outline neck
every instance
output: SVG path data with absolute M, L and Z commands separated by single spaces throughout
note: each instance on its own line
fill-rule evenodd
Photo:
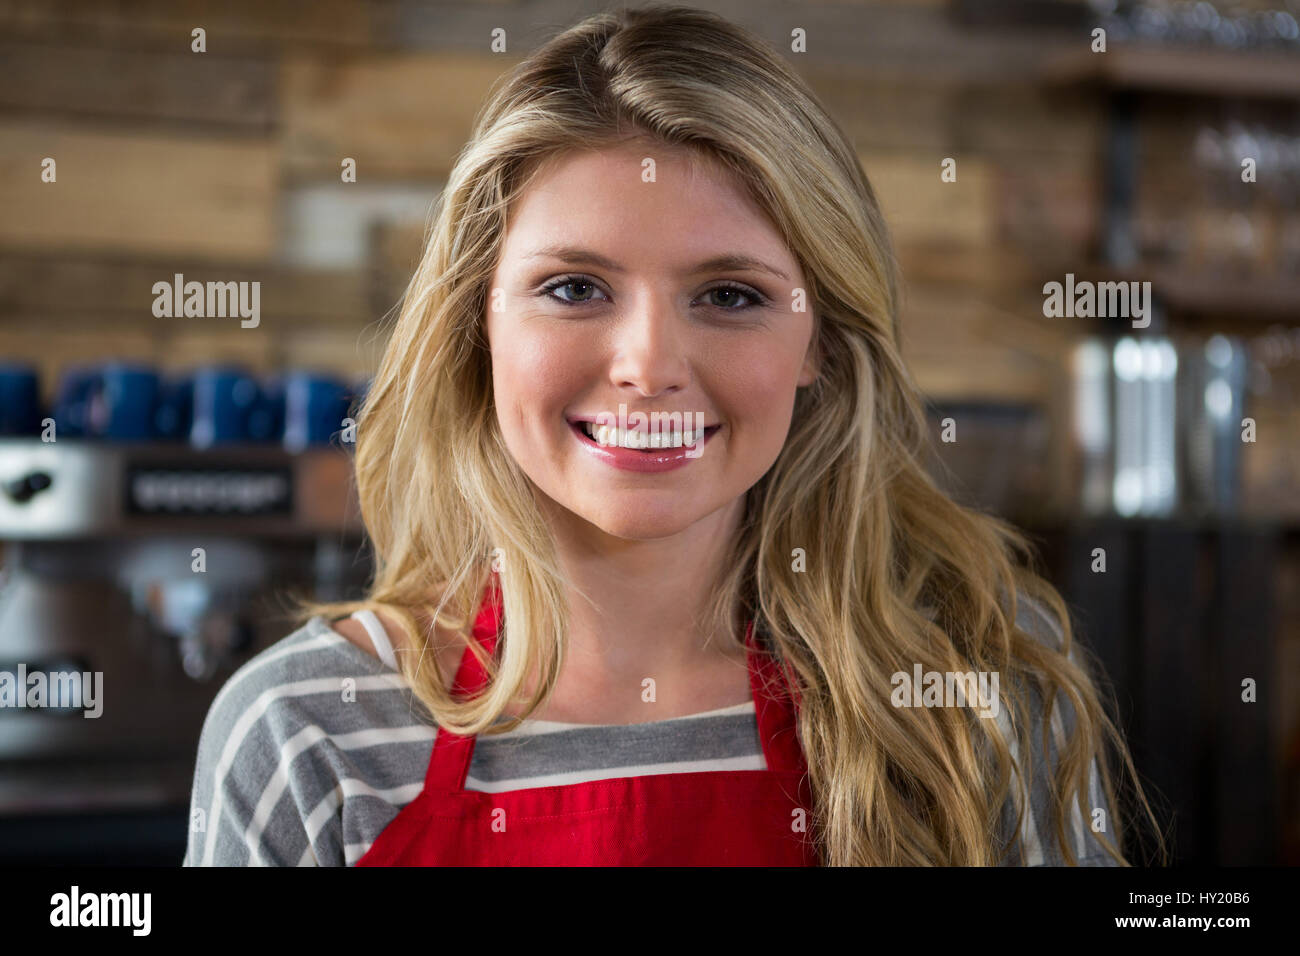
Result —
M 706 609 L 743 515 L 744 501 L 742 497 L 674 535 L 651 540 L 630 540 L 611 536 L 558 506 L 549 506 L 558 559 L 573 585 L 568 595 L 569 629 L 566 639 L 568 654 L 559 682 L 576 696 L 640 694 L 645 678 L 654 678 L 658 700 L 678 702 L 688 712 L 701 695 L 727 696 L 718 706 L 741 702 L 746 686 L 743 634 L 709 633 Z M 730 674 L 728 687 L 718 687 L 719 674 Z

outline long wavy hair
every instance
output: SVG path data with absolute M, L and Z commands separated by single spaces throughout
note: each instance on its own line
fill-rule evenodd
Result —
M 1147 816 L 1156 823 L 1121 735 L 1109 717 L 1096 662 L 1073 638 L 1065 602 L 1031 566 L 1037 560 L 1025 536 L 999 519 L 959 505 L 936 486 L 922 465 L 927 432 L 923 401 L 900 357 L 897 265 L 880 207 L 849 140 L 797 74 L 761 39 L 714 14 L 687 7 L 658 5 L 595 14 L 552 39 L 496 83 L 449 178 L 376 375 L 358 412 L 355 471 L 361 514 L 375 554 L 374 576 L 363 601 L 298 603 L 297 619 L 375 609 L 399 623 L 412 654 L 401 655 L 401 670 L 437 723 L 459 734 L 501 733 L 519 724 L 501 716 L 533 672 L 540 678 L 524 716 L 543 704 L 555 684 L 565 645 L 567 584 L 530 481 L 507 450 L 495 418 L 484 312 L 510 209 L 544 161 L 566 151 L 640 138 L 719 162 L 768 214 L 807 276 L 820 372 L 814 385 L 799 390 L 788 439 L 774 465 L 745 495 L 745 514 L 708 613 L 717 630 L 743 640 L 733 622 L 752 618 L 794 684 L 800 737 L 815 797 L 811 830 L 823 865 L 995 864 L 1011 849 L 993 836 L 1008 793 L 1031 782 L 1031 696 L 1043 702 L 1043 748 L 1058 697 L 1073 718 L 1051 780 L 1055 834 L 1065 860 L 1075 862 L 1066 827 L 1072 805 L 1091 820 L 1089 774 L 1094 762 L 1114 817 L 1099 838 L 1119 864 L 1126 864 L 1116 773 L 1126 773 Z M 924 671 L 999 673 L 1005 722 L 980 719 L 963 707 L 893 707 L 891 674 Z M 454 697 L 432 654 L 435 626 L 456 635 L 484 661 L 490 684 L 472 700 Z M 469 637 L 475 614 L 491 581 L 497 581 L 505 626 L 492 659 Z M 1056 647 L 1016 628 L 1017 592 L 1041 601 L 1058 619 L 1061 642 Z

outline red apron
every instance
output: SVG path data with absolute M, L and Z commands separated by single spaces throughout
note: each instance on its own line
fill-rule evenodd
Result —
M 776 696 L 769 692 L 782 686 L 775 660 L 756 645 L 752 621 L 746 632 L 747 661 L 767 770 L 682 772 L 629 777 L 491 793 L 463 789 L 476 740 L 439 729 L 421 792 L 380 834 L 356 866 L 464 865 L 817 866 L 809 831 L 812 806 L 805 765 L 796 734 L 794 704 L 788 695 Z M 491 656 L 498 636 L 499 591 L 491 586 L 472 632 Z M 467 648 L 456 676 L 455 690 L 476 692 L 486 684 L 486 672 Z

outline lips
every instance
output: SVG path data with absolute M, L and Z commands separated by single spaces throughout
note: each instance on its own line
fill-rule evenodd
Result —
M 693 462 L 698 460 L 721 429 L 721 425 L 706 426 L 703 436 L 691 445 L 659 448 L 627 448 L 617 444 L 602 444 L 587 433 L 586 426 L 591 420 L 585 417 L 569 421 L 569 427 L 582 453 L 588 455 L 603 467 L 609 467 L 627 475 L 657 475 L 686 468 Z M 606 430 L 603 434 L 598 431 L 607 442 L 610 436 Z

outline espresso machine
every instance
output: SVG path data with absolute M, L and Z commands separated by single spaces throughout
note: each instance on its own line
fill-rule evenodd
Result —
M 200 730 L 210 704 L 225 680 L 252 656 L 292 631 L 291 598 L 340 599 L 358 595 L 370 570 L 353 487 L 350 448 L 341 441 L 283 440 L 285 429 L 277 421 L 274 440 L 192 441 L 189 427 L 180 440 L 160 439 L 157 431 L 125 441 L 94 434 L 12 436 L 0 438 L 0 671 L 78 672 L 99 677 L 98 717 L 58 708 L 0 707 L 0 860 L 99 860 L 70 846 L 56 853 L 56 836 L 80 833 L 80 843 L 101 841 L 104 861 L 135 860 L 141 820 L 169 820 L 157 862 L 179 863 Z M 86 828 L 88 820 L 124 819 L 134 813 L 133 835 Z

